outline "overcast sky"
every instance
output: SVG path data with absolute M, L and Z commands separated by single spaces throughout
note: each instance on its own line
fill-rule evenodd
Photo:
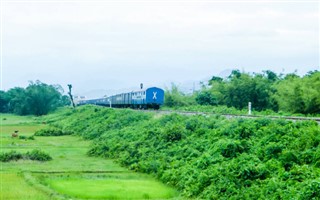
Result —
M 51 1 L 47 0 L 29 1 L 2 0 L 2 81 L 1 89 L 6 90 L 16 86 L 26 87 L 29 80 L 62 85 L 66 91 L 68 82 L 73 84 L 74 93 L 87 94 L 93 91 L 116 90 L 138 87 L 141 82 L 148 86 L 166 87 L 172 82 L 182 86 L 208 79 L 212 76 L 226 75 L 233 69 L 249 72 L 260 72 L 264 70 L 271 70 L 277 73 L 290 73 L 296 70 L 298 74 L 302 75 L 311 70 L 319 70 L 319 1 L 257 1 L 121 1 Z

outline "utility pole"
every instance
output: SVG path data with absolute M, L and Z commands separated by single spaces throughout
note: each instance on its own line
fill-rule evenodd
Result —
M 75 105 L 72 94 L 71 93 L 72 85 L 70 84 L 68 84 L 69 92 L 68 93 L 70 97 L 72 104 L 73 108 L 75 108 Z

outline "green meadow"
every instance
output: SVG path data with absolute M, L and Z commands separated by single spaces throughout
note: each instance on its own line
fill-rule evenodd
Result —
M 22 117 L 13 115 L 1 114 L 1 127 L 0 132 L 1 146 L 0 153 L 15 151 L 23 153 L 36 149 L 48 153 L 53 160 L 44 162 L 28 160 L 20 160 L 8 162 L 0 162 L 1 166 L 0 171 L 0 199 L 6 200 L 9 199 L 39 199 L 43 200 L 48 199 L 167 199 L 178 198 L 178 193 L 173 189 L 157 181 L 148 175 L 136 173 L 120 166 L 112 160 L 98 157 L 88 157 L 87 152 L 91 143 L 77 136 L 34 136 L 34 140 L 30 139 L 19 139 L 19 137 L 12 137 L 12 133 L 17 132 L 19 136 L 32 136 L 36 131 L 48 126 L 41 119 L 31 116 Z

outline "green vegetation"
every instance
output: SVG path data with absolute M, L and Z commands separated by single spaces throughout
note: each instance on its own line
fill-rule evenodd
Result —
M 309 72 L 306 76 L 300 77 L 296 74 L 278 75 L 271 71 L 265 71 L 262 73 L 257 73 L 251 74 L 238 71 L 240 70 L 235 70 L 225 79 L 213 76 L 211 80 L 208 82 L 207 86 L 203 84 L 201 90 L 189 95 L 187 95 L 180 91 L 178 87 L 173 84 L 171 89 L 165 92 L 165 106 L 175 109 L 181 109 L 181 108 L 205 110 L 210 105 L 213 110 L 215 106 L 220 106 L 240 110 L 247 109 L 248 102 L 251 102 L 253 111 L 258 112 L 276 112 L 293 114 L 316 115 L 320 113 L 320 90 L 318 89 L 320 86 L 320 71 Z M 206 108 L 201 108 L 202 105 Z
M 81 135 L 89 139 L 93 139 L 94 143 L 87 154 L 94 156 L 101 156 L 114 159 L 122 165 L 132 170 L 151 174 L 163 182 L 173 186 L 182 192 L 185 198 L 216 199 L 314 199 L 320 198 L 320 153 L 319 149 L 320 139 L 320 129 L 317 123 L 312 121 L 295 122 L 282 120 L 272 120 L 264 118 L 252 119 L 228 119 L 218 116 L 183 116 L 175 114 L 160 116 L 141 113 L 136 111 L 122 110 L 116 110 L 91 106 L 85 106 L 61 114 L 61 119 L 54 122 L 58 126 L 77 133 L 81 130 Z
M 46 137 L 42 136 L 33 136 L 35 132 L 41 132 L 40 129 L 51 130 L 46 122 L 52 120 L 57 120 L 63 111 L 59 112 L 45 117 L 17 116 L 8 114 L 1 114 L 1 119 L 6 118 L 1 126 L 0 132 L 1 146 L 0 152 L 1 158 L 4 156 L 8 162 L 1 162 L 0 177 L 0 187 L 1 185 L 0 199 L 13 199 L 17 200 L 34 199 L 44 200 L 49 199 L 82 199 L 91 198 L 104 199 L 110 196 L 110 194 L 115 187 L 127 187 L 127 190 L 118 190 L 126 193 L 121 193 L 114 195 L 115 199 L 122 199 L 123 195 L 127 195 L 129 200 L 136 196 L 148 199 L 157 199 L 170 198 L 178 196 L 177 192 L 173 189 L 166 186 L 148 175 L 136 174 L 114 163 L 113 160 L 86 156 L 90 145 L 90 142 L 84 140 L 79 137 L 70 135 L 54 136 Z M 28 137 L 34 137 L 34 140 L 18 139 L 21 136 Z M 41 162 L 48 159 L 47 155 L 42 152 L 50 153 L 51 161 Z M 12 135 L 17 130 L 19 137 L 12 137 Z M 28 157 L 28 159 L 15 159 L 23 157 Z M 53 130 L 60 130 L 62 129 L 56 128 Z M 90 184 L 95 186 L 90 188 Z M 95 193 L 99 191 L 99 195 Z M 141 194 L 145 196 L 137 196 Z
M 44 115 L 50 112 L 50 111 L 54 111 L 57 107 L 69 104 L 69 100 L 67 96 L 62 95 L 63 91 L 62 87 L 58 85 L 48 85 L 39 81 L 34 82 L 30 82 L 29 86 L 26 89 L 18 87 L 10 89 L 6 92 L 0 90 L 0 112 L 5 112 L 14 113 L 20 115 Z
M 66 174 L 50 175 L 43 175 L 38 177 L 43 182 L 60 193 L 70 197 L 90 199 L 167 199 L 178 195 L 176 191 L 142 174 L 124 173 L 106 173 L 104 174 L 72 174 L 64 175 Z
M 34 135 L 37 136 L 57 136 L 70 135 L 74 133 L 70 131 L 66 131 L 53 127 L 49 127 L 51 128 L 47 128 L 36 131 Z
M 38 150 L 34 149 L 36 150 L 32 150 L 31 152 L 21 153 L 15 151 L 11 151 L 9 152 L 0 154 L 0 160 L 1 162 L 5 162 L 16 161 L 21 159 L 24 160 L 28 160 L 47 161 L 52 160 L 52 157 L 48 154 L 42 151 Z
M 187 116 L 175 114 L 168 115 L 145 113 L 129 110 L 122 110 L 91 106 L 83 106 L 76 109 L 56 109 L 67 102 L 67 97 L 61 95 L 61 88 L 39 82 L 31 83 L 26 89 L 14 88 L 6 92 L 0 91 L 0 112 L 9 112 L 21 115 L 44 115 L 51 111 L 57 110 L 51 115 L 39 117 L 27 116 L 21 117 L 9 114 L 1 114 L 1 146 L 0 153 L 1 199 L 151 199 L 180 198 L 176 188 L 184 198 L 213 199 L 320 199 L 320 127 L 315 121 L 300 121 L 272 120 L 267 118 L 245 119 L 226 119 L 218 114 L 246 114 L 247 103 L 252 102 L 254 114 L 271 115 L 286 115 L 291 114 L 316 116 L 320 111 L 320 71 L 311 72 L 302 77 L 292 74 L 284 76 L 268 71 L 258 74 L 249 74 L 234 70 L 228 78 L 212 77 L 207 86 L 203 85 L 201 90 L 191 95 L 183 94 L 174 83 L 171 89 L 165 93 L 165 105 L 173 110 L 178 109 L 189 111 L 202 111 L 212 113 L 208 115 Z M 133 171 L 152 175 L 138 174 Z M 156 182 L 152 177 L 158 178 Z
M 7 200 L 41 200 L 50 199 L 48 195 L 42 192 L 41 192 L 31 185 L 27 183 L 21 175 L 21 174 L 14 173 L 8 172 L 0 172 L 0 178 L 1 190 L 0 199 Z
M 178 86 L 172 83 L 170 91 L 168 88 L 165 92 L 165 100 L 164 105 L 170 107 L 178 107 L 191 105 L 196 103 L 195 102 L 194 97 L 190 96 L 185 94 L 179 90 Z

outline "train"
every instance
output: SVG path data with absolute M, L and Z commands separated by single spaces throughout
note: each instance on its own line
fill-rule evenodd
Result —
M 123 108 L 146 109 L 153 109 L 158 110 L 160 107 L 164 102 L 164 90 L 160 88 L 156 87 L 151 87 L 144 89 L 143 90 L 141 86 L 141 89 L 137 91 L 133 91 L 125 93 L 122 93 L 114 95 L 107 97 L 95 99 L 85 100 L 81 99 L 76 105 L 95 104 L 93 105 L 107 106 L 119 108 Z

